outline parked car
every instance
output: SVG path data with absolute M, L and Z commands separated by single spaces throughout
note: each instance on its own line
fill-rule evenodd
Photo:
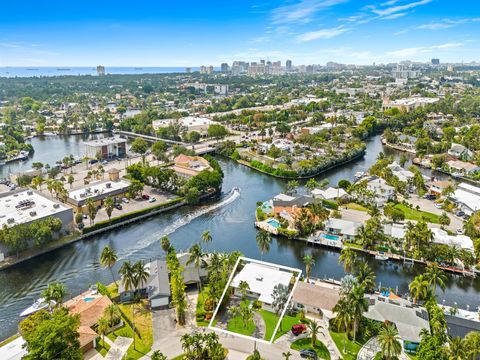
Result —
M 442 204 L 438 203 L 437 204 L 436 202 L 434 206 L 438 209 L 442 209 L 443 208 Z
M 147 194 L 143 194 L 142 197 L 142 199 L 147 200 L 149 200 L 150 196 Z
M 89 162 L 89 164 L 94 164 L 98 162 L 98 160 L 94 159 L 90 159 Z
M 151 203 L 155 202 L 156 200 L 156 198 L 154 197 L 150 197 L 148 201 Z
M 459 209 L 456 213 L 457 216 L 462 217 L 466 214 L 462 211 L 460 210 Z
M 463 235 L 463 230 L 460 228 L 459 227 L 456 231 L 457 234 L 459 235 Z
M 304 349 L 300 351 L 300 355 L 302 358 L 313 359 L 318 359 L 317 354 L 314 350 L 310 349 Z
M 102 163 L 103 165 L 107 165 L 108 163 L 108 161 L 107 160 L 103 160 Z
M 126 204 L 130 203 L 129 202 L 129 200 L 128 199 L 124 197 L 123 199 L 122 197 L 122 202 Z
M 305 324 L 297 324 L 292 326 L 291 330 L 293 334 L 293 335 L 297 336 L 305 332 L 306 332 L 307 329 Z
M 121 204 L 119 203 L 115 203 L 114 206 L 117 210 L 122 210 L 123 208 Z
M 436 198 L 436 196 L 432 194 L 427 194 L 423 196 L 425 199 L 430 200 L 435 200 Z

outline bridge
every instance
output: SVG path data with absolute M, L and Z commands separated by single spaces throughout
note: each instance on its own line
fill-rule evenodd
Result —
M 161 141 L 173 145 L 179 145 L 184 146 L 193 150 L 199 155 L 207 154 L 208 153 L 212 153 L 216 151 L 216 146 L 214 146 L 212 142 L 199 143 L 194 145 L 179 141 L 165 139 L 150 135 L 141 134 L 125 131 L 120 130 L 116 130 L 114 133 L 127 138 L 141 138 L 149 142 L 154 142 Z

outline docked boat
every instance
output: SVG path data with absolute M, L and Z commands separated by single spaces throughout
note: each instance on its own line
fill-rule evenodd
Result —
M 354 175 L 355 182 L 356 181 L 357 181 L 361 179 L 365 174 L 365 172 L 359 171 L 360 172 L 356 172 Z
M 375 256 L 375 260 L 384 261 L 388 260 L 390 258 L 383 252 L 377 252 L 377 254 Z
M 20 315 L 20 316 L 25 317 L 30 315 L 43 309 L 44 309 L 48 308 L 49 304 L 44 298 L 39 298 L 29 307 L 23 311 Z M 55 301 L 51 300 L 51 305 L 56 305 Z

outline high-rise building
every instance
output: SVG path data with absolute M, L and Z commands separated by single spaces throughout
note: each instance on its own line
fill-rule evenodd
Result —
M 222 63 L 221 66 L 221 72 L 224 73 L 228 73 L 229 71 L 229 65 L 226 63 Z
M 440 60 L 437 58 L 432 58 L 431 61 L 432 65 L 438 65 L 440 64 Z
M 191 73 L 191 67 L 186 67 L 185 70 L 186 73 Z
M 249 65 L 247 62 L 241 61 L 234 61 L 232 65 L 232 67 L 231 71 L 233 75 L 237 75 L 244 74 L 248 71 Z
M 207 68 L 207 74 L 212 74 L 214 69 L 212 65 L 209 65 Z
M 97 75 L 101 76 L 105 75 L 105 67 L 101 65 L 99 65 L 98 67 L 97 65 L 96 72 L 97 70 Z
M 286 71 L 288 72 L 292 70 L 292 60 L 286 60 Z
M 202 74 L 206 74 L 207 72 L 207 67 L 205 65 L 201 65 L 200 68 L 200 73 Z

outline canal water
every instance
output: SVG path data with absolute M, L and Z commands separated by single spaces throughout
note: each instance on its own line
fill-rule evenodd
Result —
M 204 229 L 211 232 L 213 240 L 208 246 L 208 250 L 227 251 L 239 250 L 246 256 L 260 259 L 260 253 L 255 242 L 254 214 L 257 201 L 267 200 L 285 189 L 285 182 L 259 173 L 226 159 L 219 158 L 225 177 L 221 200 L 199 207 L 187 207 L 153 217 L 144 221 L 124 227 L 116 231 L 90 238 L 22 263 L 0 273 L 0 340 L 15 333 L 20 320 L 19 313 L 33 302 L 51 281 L 62 281 L 67 287 L 71 298 L 87 289 L 89 285 L 98 281 L 107 283 L 112 281 L 110 272 L 100 267 L 98 260 L 104 246 L 109 245 L 117 251 L 120 259 L 114 270 L 116 271 L 124 259 L 145 261 L 164 256 L 158 240 L 164 235 L 168 235 L 173 245 L 179 250 L 185 250 L 199 240 Z M 308 253 L 316 259 L 311 276 L 340 279 L 344 274 L 343 268 L 338 262 L 339 252 L 289 239 L 274 239 L 269 252 L 263 256 L 263 260 L 303 269 L 302 258 Z M 377 274 L 377 279 L 383 286 L 398 287 L 399 293 L 405 293 L 412 278 L 421 271 L 420 267 L 404 267 L 400 264 L 391 262 L 376 262 L 368 257 L 369 263 Z M 439 294 L 439 302 L 446 298 L 446 304 L 457 302 L 461 308 L 468 304 L 472 309 L 479 305 L 480 281 L 454 276 L 448 276 L 446 294 Z M 333 186 L 342 178 L 352 180 L 355 172 L 367 170 L 375 161 L 379 152 L 384 150 L 378 136 L 368 142 L 367 152 L 364 158 L 342 168 L 330 171 L 318 179 L 328 178 Z M 53 155 L 55 159 L 72 152 L 78 143 L 60 140 Z M 241 189 L 240 195 L 230 191 L 235 185 Z

